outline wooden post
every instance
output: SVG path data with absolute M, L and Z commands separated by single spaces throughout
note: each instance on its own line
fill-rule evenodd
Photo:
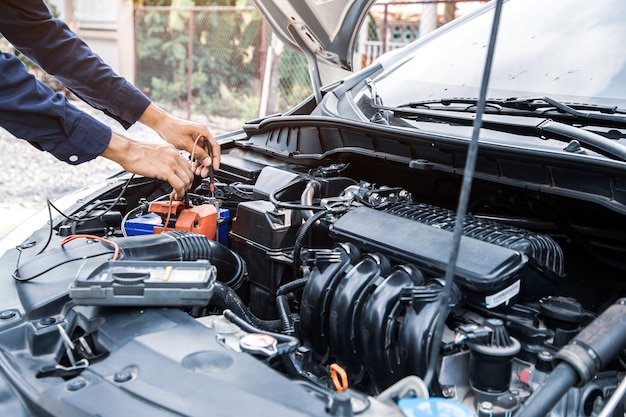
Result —
M 436 29 L 438 25 L 437 16 L 437 3 L 433 1 L 422 4 L 422 10 L 420 16 L 419 33 L 419 37 L 422 37 Z
M 259 116 L 262 117 L 275 112 L 276 102 L 276 98 L 278 89 L 279 75 L 278 70 L 282 59 L 283 45 L 277 38 L 275 35 L 272 35 L 270 46 L 268 50 L 261 93 Z
M 456 2 L 452 1 L 447 1 L 445 4 L 443 20 L 443 24 L 449 23 L 450 22 L 455 19 L 456 15 Z
M 74 9 L 73 0 L 65 0 L 63 3 L 63 10 L 64 16 L 63 14 L 62 18 L 66 23 L 69 26 L 74 30 L 76 29 L 74 19 Z
M 387 50 L 387 46 L 388 24 L 388 5 L 386 2 L 384 5 L 383 23 L 381 31 L 382 43 L 382 52 L 383 54 L 388 51 Z
M 136 67 L 135 59 L 136 59 L 135 47 L 136 43 L 135 38 L 135 33 L 134 10 L 133 0 L 118 0 L 117 5 L 117 13 L 118 19 L 116 40 L 118 51 L 118 70 L 120 75 L 124 77 L 132 83 L 135 83 Z
M 187 109 L 187 119 L 191 118 L 191 110 L 193 97 L 192 96 L 192 87 L 193 65 L 193 45 L 195 26 L 195 12 L 191 11 L 189 15 L 188 30 L 187 53 L 187 70 L 186 74 L 187 82 L 186 81 L 187 89 L 187 101 L 186 105 Z
M 261 27 L 260 34 L 261 38 L 259 52 L 259 84 L 261 87 L 259 103 L 259 116 L 263 116 L 264 106 L 268 103 L 264 103 L 261 97 L 263 96 L 263 89 L 265 85 L 265 73 L 267 68 L 266 65 L 269 53 L 270 53 L 269 44 L 269 31 L 264 19 L 261 19 L 260 23 Z

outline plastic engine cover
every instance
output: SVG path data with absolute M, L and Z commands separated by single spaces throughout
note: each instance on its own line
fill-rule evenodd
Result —
M 449 260 L 453 237 L 452 232 L 427 225 L 411 220 L 365 207 L 359 207 L 347 213 L 334 223 L 330 232 L 336 237 L 354 242 L 371 250 L 379 251 L 397 259 L 413 263 L 436 276 L 442 276 Z M 464 236 L 461 241 L 455 279 L 458 284 L 464 288 L 470 302 L 474 302 L 489 308 L 493 308 L 508 302 L 520 292 L 520 277 L 528 262 L 528 256 L 518 251 Z
M 509 248 L 527 254 L 532 262 L 541 265 L 541 269 L 557 278 L 564 275 L 564 258 L 562 250 L 556 242 L 548 236 L 522 229 L 499 222 L 470 215 L 466 215 L 462 235 Z M 448 209 L 423 203 L 403 201 L 386 207 L 383 211 L 402 217 L 453 232 L 456 220 L 456 213 Z

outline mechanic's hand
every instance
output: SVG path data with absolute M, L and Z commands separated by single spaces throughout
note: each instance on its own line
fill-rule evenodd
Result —
M 215 170 L 219 169 L 220 157 L 220 147 L 216 140 L 205 125 L 198 123 L 176 118 L 154 104 L 150 104 L 139 119 L 140 122 L 150 127 L 154 130 L 165 140 L 178 149 L 188 151 L 193 157 L 193 169 L 196 174 L 206 178 L 209 172 L 208 167 L 212 165 Z
M 194 178 L 190 163 L 171 144 L 156 144 L 139 142 L 125 137 L 117 133 L 113 133 L 108 148 L 100 155 L 121 165 L 125 170 L 151 178 L 156 178 L 166 181 L 172 186 L 174 199 L 181 200 L 186 192 L 191 186 Z

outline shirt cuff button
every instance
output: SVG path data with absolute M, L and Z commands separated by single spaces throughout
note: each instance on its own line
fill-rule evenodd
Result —
M 70 155 L 72 156 L 68 156 L 70 157 L 68 158 L 70 162 L 77 162 L 79 159 L 80 158 L 76 155 Z

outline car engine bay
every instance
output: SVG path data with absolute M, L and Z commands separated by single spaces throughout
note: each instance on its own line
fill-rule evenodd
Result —
M 1 362 L 15 372 L 6 376 L 44 403 L 58 402 L 54 409 L 66 416 L 112 397 L 114 388 L 121 388 L 126 398 L 100 416 L 124 413 L 200 415 L 208 410 L 217 415 L 239 415 L 252 412 L 263 415 L 401 415 L 426 405 L 457 415 L 499 416 L 535 415 L 523 405 L 563 363 L 576 371 L 562 387 L 552 416 L 596 416 L 624 376 L 624 300 L 622 215 L 599 205 L 477 179 L 461 243 L 449 304 L 441 306 L 443 278 L 449 259 L 460 178 L 449 173 L 416 170 L 361 156 L 316 166 L 290 163 L 238 149 L 226 152 L 214 179 L 199 180 L 184 202 L 170 202 L 167 183 L 125 174 L 113 179 L 97 197 L 77 203 L 77 209 L 40 230 L 0 261 L 5 271 L 14 271 L 20 305 L 0 312 Z M 438 321 L 446 320 L 443 334 L 436 331 Z M 620 405 L 613 415 L 624 415 Z

